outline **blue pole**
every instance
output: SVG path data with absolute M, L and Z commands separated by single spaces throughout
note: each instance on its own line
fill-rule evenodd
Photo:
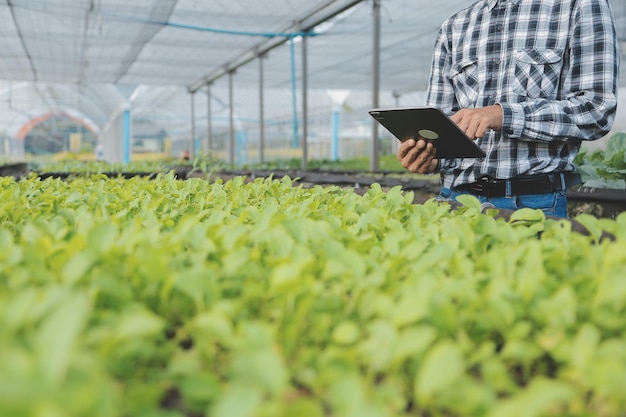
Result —
M 130 141 L 130 109 L 126 108 L 123 113 L 123 123 L 124 135 L 123 158 L 123 163 L 128 164 L 130 161 L 130 154 L 131 148 Z
M 294 38 L 290 37 L 291 64 L 292 93 L 293 119 L 293 139 L 292 144 L 293 148 L 299 148 L 298 133 L 298 121 L 296 89 L 296 80 L 295 57 L 295 47 Z
M 237 158 L 236 162 L 239 163 L 244 163 L 244 164 L 248 162 L 248 140 L 247 133 L 244 129 L 236 132 L 237 144 Z
M 332 153 L 332 160 L 336 162 L 339 158 L 339 111 L 335 110 L 333 113 L 333 130 Z

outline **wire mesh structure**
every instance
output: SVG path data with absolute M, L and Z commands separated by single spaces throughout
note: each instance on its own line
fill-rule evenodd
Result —
M 467 0 L 428 1 L 422 0 L 137 0 L 132 2 L 117 0 L 13 0 L 0 4 L 0 108 L 0 154 L 7 158 L 24 158 L 24 142 L 33 127 L 54 117 L 67 117 L 96 135 L 104 148 L 104 157 L 111 162 L 128 161 L 141 152 L 159 152 L 176 156 L 186 151 L 206 151 L 235 165 L 287 158 L 344 159 L 394 151 L 395 142 L 383 131 L 377 131 L 366 111 L 373 106 L 422 105 L 437 28 L 448 15 L 469 5 Z M 621 42 L 622 56 L 626 56 L 626 4 L 620 0 L 610 0 Z M 621 106 L 614 129 L 626 130 L 625 106 Z M 619 83 L 626 86 L 626 77 L 622 76 Z

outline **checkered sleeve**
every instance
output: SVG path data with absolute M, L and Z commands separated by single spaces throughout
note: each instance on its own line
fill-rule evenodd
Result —
M 574 22 L 571 29 L 569 51 L 570 61 L 565 75 L 561 80 L 561 96 L 554 100 L 538 99 L 515 103 L 499 103 L 503 110 L 503 133 L 507 138 L 535 141 L 595 140 L 605 136 L 610 130 L 615 117 L 617 101 L 617 81 L 619 66 L 619 58 L 616 31 L 612 21 L 610 7 L 607 0 L 579 0 L 573 15 Z

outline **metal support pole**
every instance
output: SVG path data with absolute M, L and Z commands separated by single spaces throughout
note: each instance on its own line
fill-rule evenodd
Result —
M 333 112 L 333 119 L 332 117 L 333 125 L 332 148 L 331 160 L 336 161 L 339 159 L 339 118 L 340 116 L 338 107 L 337 105 Z
M 263 61 L 266 56 L 262 54 L 258 56 L 259 66 L 259 143 L 258 148 L 259 162 L 264 164 L 265 133 L 264 130 L 264 70 Z
M 291 78 L 292 106 L 293 117 L 292 121 L 293 137 L 292 142 L 292 146 L 294 149 L 299 147 L 298 129 L 299 131 L 298 122 L 297 95 L 296 92 L 296 75 L 295 52 L 295 45 L 294 38 L 290 37 L 289 45 L 290 45 Z
M 212 122 L 211 117 L 212 113 L 211 102 L 211 84 L 207 84 L 207 136 L 206 149 L 205 149 L 209 156 L 212 156 L 213 147 L 212 138 Z
M 395 100 L 395 106 L 398 107 L 400 106 L 400 100 L 401 94 L 395 91 L 392 93 Z
M 379 105 L 380 73 L 380 18 L 381 0 L 373 0 L 373 50 L 372 55 L 373 59 L 372 64 L 372 107 L 376 109 Z M 379 167 L 379 155 L 380 149 L 378 133 L 378 123 L 372 122 L 372 142 L 371 171 L 377 171 Z
M 234 71 L 230 71 L 228 74 L 229 90 L 229 139 L 229 147 L 228 151 L 229 159 L 229 164 L 233 167 L 235 163 L 235 136 L 234 113 L 234 102 L 233 85 Z
M 196 135 L 195 116 L 195 92 L 190 93 L 191 109 L 191 128 L 189 150 L 189 161 L 193 161 L 195 157 L 195 139 Z
M 307 171 L 308 151 L 308 59 L 307 36 L 303 36 L 302 39 L 302 108 L 303 115 L 302 128 L 303 141 L 302 146 L 302 170 Z
M 131 120 L 130 103 L 126 103 L 124 107 L 123 114 L 123 163 L 127 165 L 130 161 L 131 155 Z

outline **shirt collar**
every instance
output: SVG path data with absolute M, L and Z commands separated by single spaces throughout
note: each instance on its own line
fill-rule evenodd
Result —
M 520 2 L 522 0 L 486 0 L 489 10 L 492 10 L 498 3 L 511 2 L 512 4 L 516 4 Z

